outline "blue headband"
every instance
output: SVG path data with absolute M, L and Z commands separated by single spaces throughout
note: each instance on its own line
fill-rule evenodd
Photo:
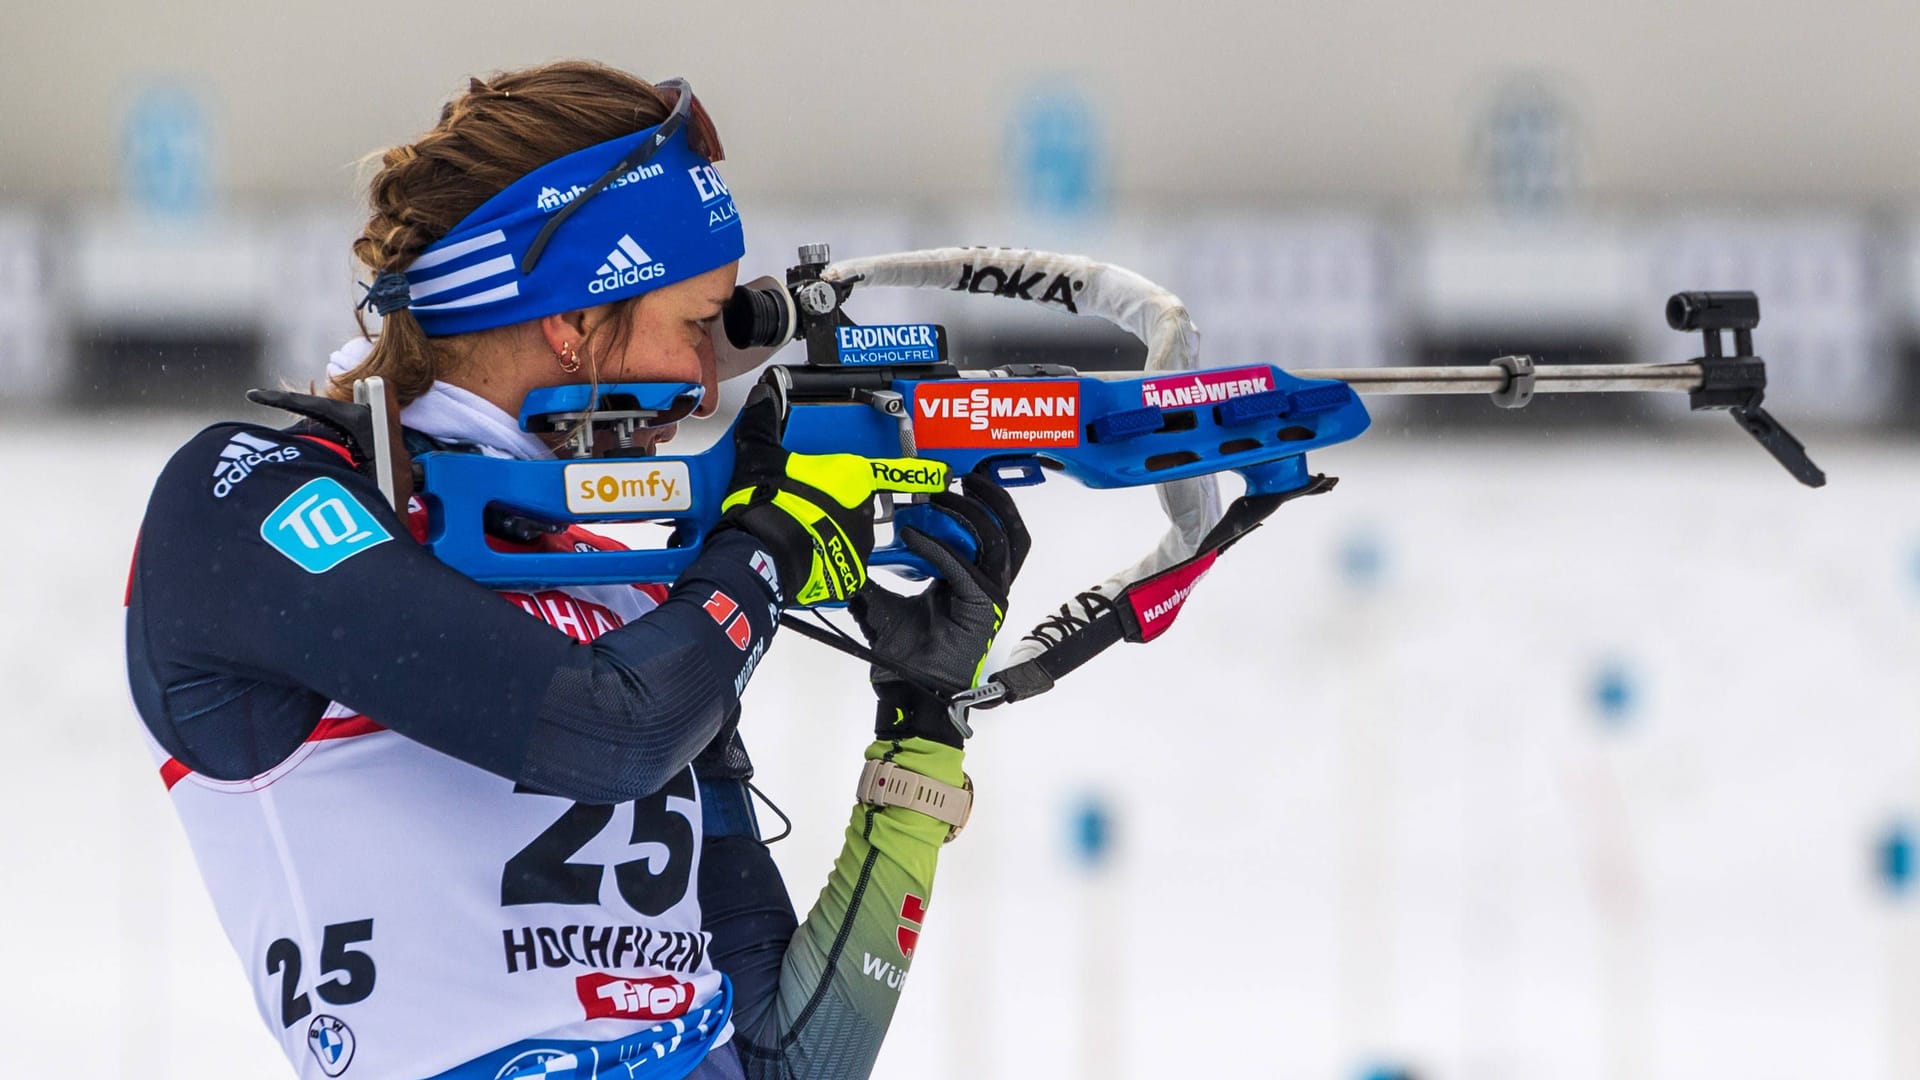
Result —
M 744 252 L 743 235 L 730 193 L 713 166 L 689 147 L 684 127 L 674 132 L 641 163 L 589 195 L 589 189 L 618 163 L 637 159 L 659 128 L 650 128 L 569 154 L 527 174 L 477 208 L 405 269 L 411 309 L 427 337 L 439 337 L 498 327 L 620 300 L 676 283 L 739 260 Z M 581 197 L 585 199 L 547 239 L 528 272 L 522 272 L 530 249 L 552 216 Z

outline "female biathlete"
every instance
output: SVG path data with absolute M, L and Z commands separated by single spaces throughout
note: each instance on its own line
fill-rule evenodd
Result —
M 1011 499 L 980 476 L 921 488 L 976 541 L 973 557 L 903 530 L 943 579 L 914 597 L 866 584 L 876 473 L 864 458 L 786 454 L 773 400 L 752 395 L 737 427 L 738 464 L 721 527 L 671 588 L 532 588 L 497 594 L 438 563 L 420 544 L 420 503 L 399 514 L 376 485 L 371 425 L 350 399 L 354 381 L 381 375 L 398 397 L 405 447 L 526 459 L 552 453 L 514 421 L 529 389 L 590 381 L 703 383 L 710 403 L 720 372 L 712 332 L 744 251 L 739 217 L 714 164 L 722 155 L 712 124 L 684 84 L 651 85 L 598 65 L 570 61 L 474 81 L 418 142 L 388 150 L 370 188 L 371 218 L 353 250 L 373 275 L 367 302 L 384 316 L 377 337 L 338 353 L 327 396 L 269 395 L 301 418 L 289 428 L 219 423 L 192 439 L 162 471 L 143 522 L 128 593 L 128 661 L 133 694 L 199 865 L 269 1027 L 302 1077 L 863 1077 L 871 1070 L 928 906 L 937 855 L 971 803 L 959 739 L 938 693 L 972 686 L 1028 544 Z M 760 839 L 745 787 L 752 770 L 736 727 L 741 694 L 785 607 L 847 598 L 876 655 L 877 724 L 842 851 L 815 906 L 800 923 Z M 607 545 L 582 529 L 490 518 L 490 544 L 520 551 Z M 777 703 L 805 723 L 808 701 Z

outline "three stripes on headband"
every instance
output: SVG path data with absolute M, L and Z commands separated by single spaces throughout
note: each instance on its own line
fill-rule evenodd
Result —
M 516 274 L 515 278 L 495 287 L 437 304 L 412 304 L 413 310 L 430 312 L 473 307 L 517 296 L 520 292 L 515 261 L 511 254 L 504 254 L 429 278 L 419 279 L 413 276 L 421 271 L 433 269 L 449 262 L 505 244 L 507 240 L 504 230 L 497 229 L 422 255 L 407 268 L 411 296 L 417 300 L 511 273 Z

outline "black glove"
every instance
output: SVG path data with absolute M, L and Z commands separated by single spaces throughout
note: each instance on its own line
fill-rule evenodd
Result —
M 946 464 L 922 459 L 871 459 L 851 454 L 794 454 L 782 447 L 779 399 L 764 383 L 750 391 L 734 433 L 736 461 L 723 507 L 722 523 L 744 529 L 761 542 L 775 563 L 781 595 L 790 607 L 845 601 L 867 582 L 866 563 L 873 546 L 873 499 L 878 491 L 925 493 L 945 492 L 948 476 Z
M 943 542 L 909 527 L 898 529 L 903 543 L 937 570 L 939 578 L 917 595 L 903 596 L 873 584 L 855 595 L 848 605 L 879 661 L 870 674 L 879 701 L 875 734 L 885 740 L 920 736 L 959 748 L 963 738 L 949 717 L 947 703 L 935 689 L 948 695 L 976 686 L 985 658 L 1004 617 L 1010 588 L 1027 556 L 1031 540 L 1012 498 L 988 476 L 973 472 L 962 479 L 962 494 L 943 493 L 932 496 L 931 505 L 953 518 L 972 535 L 978 555 L 971 561 Z

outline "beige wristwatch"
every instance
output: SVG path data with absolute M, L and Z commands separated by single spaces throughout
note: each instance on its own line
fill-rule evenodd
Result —
M 914 810 L 951 826 L 944 842 L 949 842 L 959 835 L 969 819 L 973 800 L 973 786 L 970 777 L 963 773 L 964 787 L 957 787 L 925 776 L 885 760 L 868 760 L 862 772 L 856 795 L 860 803 L 881 807 L 898 806 Z

